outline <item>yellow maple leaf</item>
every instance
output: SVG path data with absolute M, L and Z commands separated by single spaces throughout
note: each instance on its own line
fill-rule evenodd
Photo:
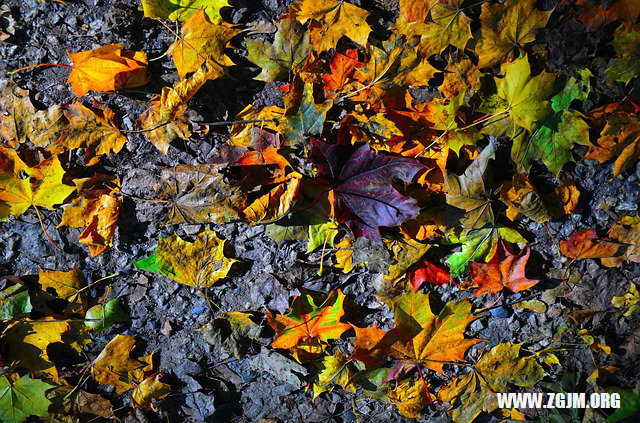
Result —
M 471 19 L 465 15 L 457 2 L 452 2 L 448 4 L 437 3 L 430 9 L 431 21 L 421 26 L 419 33 L 421 39 L 418 48 L 421 54 L 425 57 L 440 53 L 450 45 L 451 45 L 463 51 L 468 41 L 472 36 L 470 27 Z
M 38 283 L 41 285 L 43 290 L 51 294 L 55 294 L 59 298 L 69 302 L 64 314 L 84 314 L 88 306 L 88 300 L 85 294 L 80 291 L 84 283 L 84 278 L 79 268 L 76 265 L 71 271 L 60 271 L 40 269 L 39 274 Z
M 303 0 L 293 4 L 290 8 L 290 15 L 303 23 L 311 20 L 309 27 L 312 44 L 319 53 L 335 47 L 340 38 L 344 36 L 361 45 L 366 45 L 371 29 L 366 21 L 370 13 L 363 9 L 352 4 L 339 0 L 329 0 L 322 2 L 314 0 Z
M 214 79 L 224 74 L 226 66 L 234 65 L 231 59 L 224 54 L 225 47 L 229 40 L 242 31 L 227 26 L 212 24 L 203 9 L 200 9 L 185 22 L 181 29 L 181 36 L 170 46 L 168 51 L 172 56 L 180 78 L 184 78 L 187 73 L 194 72 L 209 58 L 212 69 L 208 75 L 208 79 Z
M 34 167 L 27 166 L 13 149 L 0 148 L 0 220 L 10 215 L 19 216 L 32 206 L 35 208 L 40 207 L 51 209 L 54 205 L 62 203 L 74 190 L 74 188 L 63 184 L 62 179 L 65 172 L 56 156 L 44 160 Z
M 398 406 L 398 410 L 405 418 L 421 418 L 420 413 L 432 400 L 432 396 L 428 392 L 426 384 L 423 380 L 405 380 L 394 388 L 389 388 L 388 393 L 389 399 Z
M 207 59 L 193 75 L 175 83 L 173 87 L 164 87 L 160 95 L 154 96 L 149 102 L 150 108 L 139 116 L 138 123 L 143 129 L 145 137 L 164 154 L 167 153 L 170 143 L 175 139 L 187 139 L 191 136 L 190 122 L 184 114 L 187 109 L 187 101 L 191 99 L 210 77 L 217 72 L 217 66 Z
M 124 50 L 121 44 L 108 44 L 96 49 L 74 53 L 67 53 L 73 64 L 73 68 L 67 79 L 67 83 L 71 83 L 73 92 L 80 98 L 90 90 L 99 91 L 107 91 L 144 85 L 148 82 L 147 73 L 147 57 L 145 52 Z
M 479 67 L 491 67 L 511 59 L 514 48 L 522 50 L 525 44 L 533 42 L 538 31 L 546 26 L 548 20 L 553 10 L 543 11 L 536 10 L 536 0 L 507 0 L 503 3 L 486 2 L 482 3 L 482 12 L 480 16 L 481 24 L 481 36 L 474 50 L 479 57 Z
M 273 222 L 281 218 L 287 214 L 293 205 L 294 199 L 298 192 L 302 175 L 297 172 L 293 172 L 287 176 L 286 180 L 280 183 L 266 193 L 255 200 L 244 209 L 243 213 L 246 219 L 253 224 Z

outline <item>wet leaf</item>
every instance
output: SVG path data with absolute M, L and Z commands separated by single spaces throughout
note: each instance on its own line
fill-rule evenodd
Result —
M 66 82 L 71 84 L 73 92 L 80 98 L 91 90 L 96 91 L 110 91 L 125 88 L 137 87 L 147 83 L 147 57 L 145 52 L 139 51 L 123 50 L 122 44 L 107 44 L 96 49 L 73 53 L 68 53 L 69 58 L 73 64 L 73 68 Z
M 309 43 L 309 34 L 300 23 L 293 19 L 282 19 L 276 23 L 277 30 L 273 44 L 261 39 L 247 39 L 245 42 L 248 51 L 247 59 L 262 68 L 261 73 L 255 78 L 259 80 L 269 82 L 287 79 L 289 73 L 303 63 L 306 59 L 310 52 Z
M 232 265 L 238 260 L 227 258 L 224 254 L 224 247 L 225 241 L 220 239 L 214 231 L 208 229 L 198 234 L 193 242 L 185 241 L 176 234 L 166 238 L 159 238 L 157 246 L 154 253 L 145 259 L 139 260 L 134 263 L 137 268 L 162 275 L 187 286 L 192 286 L 202 289 L 211 287 L 219 280 L 226 276 Z
M 54 387 L 54 386 L 37 379 L 32 379 L 29 375 L 25 375 L 16 380 L 10 380 L 6 375 L 0 376 L 0 414 L 4 423 L 21 423 L 27 420 L 29 416 L 46 417 L 48 414 L 48 409 L 51 402 L 46 396 L 46 391 Z

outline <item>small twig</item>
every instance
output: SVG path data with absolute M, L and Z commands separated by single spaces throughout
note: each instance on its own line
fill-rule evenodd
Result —
M 36 205 L 34 203 L 33 206 L 37 214 L 38 219 L 42 229 L 46 237 L 49 241 L 55 248 L 57 250 L 62 253 L 64 253 L 64 251 L 59 247 L 57 245 L 52 239 L 49 235 L 44 225 L 44 223 L 41 215 Z

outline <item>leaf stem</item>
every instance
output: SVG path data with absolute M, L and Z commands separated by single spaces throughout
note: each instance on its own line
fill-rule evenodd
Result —
M 64 64 L 59 64 L 55 63 L 51 64 L 44 63 L 40 63 L 38 64 L 34 64 L 26 66 L 7 72 L 7 76 L 8 74 L 10 76 L 22 71 L 38 67 L 58 67 L 73 68 L 73 66 L 72 65 Z
M 34 203 L 33 206 L 37 214 L 38 219 L 42 229 L 46 237 L 49 241 L 55 248 L 57 250 L 62 253 L 64 253 L 64 252 L 52 239 L 49 235 L 44 225 L 44 223 L 41 215 L 36 205 Z

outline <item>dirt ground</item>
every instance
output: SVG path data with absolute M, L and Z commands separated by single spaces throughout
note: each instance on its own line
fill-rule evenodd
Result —
M 147 256 L 157 244 L 158 238 L 176 232 L 187 239 L 210 226 L 232 243 L 234 255 L 240 263 L 224 281 L 210 290 L 210 298 L 224 310 L 288 311 L 290 299 L 302 287 L 324 293 L 340 287 L 356 306 L 363 309 L 361 326 L 376 324 L 387 330 L 393 323 L 392 315 L 375 296 L 374 283 L 390 264 L 389 256 L 369 245 L 366 249 L 369 265 L 347 275 L 329 271 L 318 277 L 318 254 L 306 254 L 304 241 L 277 243 L 265 234 L 265 227 L 238 224 L 162 226 L 166 211 L 162 204 L 125 198 L 112 250 L 93 258 L 77 240 L 81 229 L 56 228 L 63 211 L 57 210 L 42 212 L 50 236 L 67 254 L 59 254 L 44 238 L 34 210 L 0 225 L 0 274 L 36 275 L 39 268 L 67 270 L 78 264 L 89 283 L 116 272 L 118 276 L 89 290 L 92 297 L 122 297 L 132 324 L 117 325 L 97 336 L 88 353 L 98 353 L 116 333 L 137 334 L 144 340 L 146 352 L 156 351 L 161 369 L 168 373 L 174 391 L 158 404 L 158 412 L 130 408 L 128 395 L 114 396 L 119 416 L 126 421 L 351 422 L 406 422 L 393 405 L 338 390 L 321 395 L 314 401 L 307 387 L 309 370 L 269 348 L 273 333 L 266 330 L 241 361 L 220 347 L 208 343 L 198 329 L 216 317 L 196 290 L 134 268 L 133 262 Z M 524 343 L 532 352 L 549 345 L 559 328 L 567 325 L 570 310 L 591 309 L 605 310 L 581 325 L 612 348 L 610 356 L 597 355 L 598 366 L 611 365 L 621 368 L 605 384 L 627 389 L 640 388 L 640 316 L 625 317 L 610 304 L 613 296 L 624 294 L 640 275 L 640 265 L 626 262 L 618 268 L 603 268 L 597 260 L 583 260 L 570 266 L 567 284 L 561 282 L 569 264 L 557 255 L 546 227 L 525 218 L 520 231 L 531 243 L 530 277 L 542 281 L 529 291 L 502 298 L 471 325 L 468 335 L 488 340 L 490 346 L 504 341 Z M 13 21 L 16 34 L 0 46 L 0 80 L 10 70 L 36 63 L 68 63 L 66 53 L 90 49 L 109 43 L 120 43 L 130 49 L 146 51 L 150 58 L 160 57 L 175 39 L 171 32 L 154 20 L 143 18 L 136 0 L 70 0 L 67 5 L 33 0 L 3 0 L 10 10 L 1 19 Z M 577 229 L 594 227 L 604 233 L 618 217 L 637 214 L 640 201 L 640 167 L 612 179 L 612 165 L 585 160 L 569 167 L 568 175 L 577 183 L 582 197 L 574 215 L 549 222 L 550 229 L 557 239 L 565 239 Z M 153 198 L 152 186 L 161 169 L 180 164 L 206 163 L 229 137 L 224 127 L 171 148 L 165 157 L 140 134 L 132 134 L 121 153 L 104 157 L 97 169 L 120 176 L 123 192 L 137 198 Z M 191 103 L 192 120 L 209 122 L 231 118 L 251 102 L 268 105 L 282 102 L 275 84 L 251 80 L 244 70 L 231 70 L 232 78 L 210 82 Z M 604 30 L 587 33 L 576 18 L 561 26 L 551 25 L 538 37 L 546 44 L 548 67 L 568 77 L 583 66 L 607 66 L 591 61 L 596 53 L 608 49 L 611 33 Z M 169 55 L 149 63 L 151 82 L 140 89 L 123 90 L 121 94 L 93 94 L 94 98 L 118 111 L 124 129 L 134 129 L 134 123 L 143 108 L 136 100 L 145 101 L 178 78 Z M 38 68 L 16 74 L 13 79 L 20 86 L 31 90 L 43 107 L 72 101 L 75 96 L 66 82 L 67 72 L 64 68 Z M 569 373 L 581 375 L 574 392 L 590 391 L 585 379 L 595 368 L 587 347 L 559 352 L 560 362 L 544 380 L 553 384 Z M 274 19 L 287 9 L 288 0 L 235 0 L 228 22 L 243 23 Z M 383 21 L 393 20 L 397 13 L 395 1 L 357 1 Z M 593 89 L 602 102 L 620 100 L 628 93 L 622 88 L 597 81 Z M 545 314 L 511 306 L 522 299 L 540 299 L 550 306 Z M 471 297 L 471 292 L 446 286 L 432 288 L 445 300 Z M 450 420 L 438 407 L 430 406 L 422 421 L 445 422 Z M 496 294 L 472 300 L 478 308 L 494 303 L 498 298 Z M 82 154 L 72 154 L 68 160 L 82 165 Z M 552 177 L 544 167 L 532 170 L 542 177 Z M 480 345 L 470 351 L 471 358 L 479 356 Z M 91 386 L 95 392 L 106 392 L 102 386 Z

